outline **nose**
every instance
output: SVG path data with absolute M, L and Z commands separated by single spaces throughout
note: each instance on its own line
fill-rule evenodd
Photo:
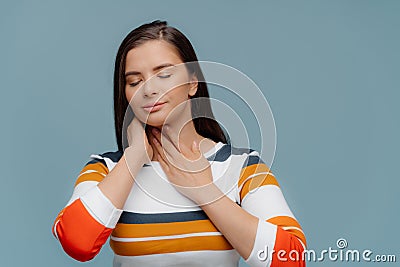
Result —
M 157 86 L 154 82 L 155 79 L 150 78 L 148 79 L 147 79 L 145 83 L 144 83 L 142 88 L 144 96 L 148 97 L 151 96 L 158 95 L 159 91 L 157 88 Z

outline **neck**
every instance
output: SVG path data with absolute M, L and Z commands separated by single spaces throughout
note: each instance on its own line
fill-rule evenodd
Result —
M 187 147 L 191 148 L 192 146 L 192 142 L 195 141 L 199 146 L 200 144 L 200 150 L 203 154 L 208 151 L 212 149 L 215 145 L 217 143 L 210 139 L 204 137 L 200 135 L 196 132 L 194 124 L 192 120 L 189 120 L 182 128 L 180 125 L 176 124 L 168 124 L 169 128 L 170 126 L 171 131 L 175 133 L 175 137 L 179 135 L 179 143 L 184 145 Z M 156 127 L 161 130 L 160 127 Z M 154 157 L 153 160 L 155 159 Z
M 179 143 L 188 146 L 186 147 L 191 147 L 193 141 L 196 141 L 198 144 L 204 140 L 205 140 L 205 138 L 197 133 L 192 118 L 185 118 L 185 116 L 181 116 L 178 120 L 174 120 L 174 122 L 172 123 L 168 123 L 168 125 L 173 133 L 176 135 L 174 136 L 179 136 Z
M 162 131 L 162 127 L 166 125 L 171 129 L 175 136 L 179 136 L 179 143 L 184 145 L 190 148 L 192 147 L 192 142 L 196 140 L 196 143 L 200 145 L 200 150 L 203 154 L 213 148 L 216 143 L 210 139 L 204 137 L 198 134 L 195 128 L 190 110 L 190 105 L 188 105 L 185 111 L 180 114 L 180 116 L 176 116 L 173 120 L 171 120 L 167 123 L 161 126 L 155 127 Z

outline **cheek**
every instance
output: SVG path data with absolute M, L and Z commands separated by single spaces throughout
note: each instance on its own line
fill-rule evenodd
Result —
M 132 103 L 137 103 L 138 101 L 138 97 L 136 96 L 135 98 L 135 95 L 137 91 L 138 90 L 134 90 L 131 88 L 126 88 L 125 91 L 125 96 L 127 101 L 132 105 L 134 104 Z
M 125 90 L 125 96 L 128 102 L 130 102 L 133 95 L 133 94 L 132 90 L 128 90 L 130 89 L 126 87 Z
M 137 109 L 138 105 L 140 108 L 140 103 L 137 103 L 137 98 L 133 98 L 134 94 L 134 91 L 132 90 L 126 90 L 125 92 L 125 96 L 127 101 L 134 113 L 137 113 L 138 110 Z
M 172 87 L 166 88 L 169 90 L 164 90 L 164 92 L 165 96 L 169 96 L 167 97 L 175 102 L 181 102 L 189 97 L 188 90 L 188 85 L 183 83 L 184 84 L 182 84 Z
M 177 105 L 184 102 L 189 100 L 189 97 L 187 85 L 181 85 L 170 92 L 171 97 L 169 98 L 173 99 L 174 103 L 175 104 Z

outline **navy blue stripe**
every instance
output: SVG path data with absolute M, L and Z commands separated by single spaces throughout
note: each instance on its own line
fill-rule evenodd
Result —
M 203 220 L 209 219 L 203 210 L 198 210 L 200 211 L 181 212 L 167 213 L 147 214 L 131 212 L 123 211 L 118 222 L 118 223 L 131 224 L 138 224 L 159 223 L 182 222 L 190 221 Z
M 113 152 L 106 152 L 98 155 L 104 158 L 108 158 L 112 160 L 114 162 L 118 162 L 122 156 L 123 155 L 123 151 L 118 151 L 120 150 Z M 93 158 L 85 164 L 85 166 L 91 164 L 97 163 L 99 162 L 103 164 L 103 165 L 107 167 L 107 165 L 104 159 L 101 159 Z
M 250 155 L 246 160 L 243 165 L 243 167 L 252 166 L 250 165 L 259 164 L 265 163 L 264 164 L 266 163 L 258 156 L 254 155 Z
M 105 161 L 102 159 L 93 159 L 91 160 L 84 165 L 86 166 L 90 164 L 98 163 L 99 162 L 103 164 L 105 166 L 107 166 Z
M 110 159 L 114 162 L 118 162 L 122 156 L 123 155 L 123 151 L 117 150 L 119 151 L 111 152 L 106 152 L 102 154 L 100 154 L 100 156 L 109 158 Z
M 254 151 L 253 149 L 249 148 L 244 148 L 234 147 L 229 144 L 224 144 L 216 153 L 206 158 L 209 160 L 219 162 L 223 162 L 227 160 L 231 155 L 237 155 L 248 154 Z

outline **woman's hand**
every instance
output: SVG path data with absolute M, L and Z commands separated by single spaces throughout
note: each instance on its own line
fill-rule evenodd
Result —
M 131 153 L 135 158 L 140 157 L 138 158 L 148 165 L 153 157 L 154 150 L 151 144 L 148 142 L 148 135 L 150 139 L 153 136 L 146 126 L 146 131 L 144 128 L 144 124 L 135 117 L 134 118 L 127 128 L 127 136 L 129 147 L 132 147 L 135 153 Z M 154 128 L 149 126 L 148 126 L 150 128 Z
M 212 195 L 209 194 L 211 188 L 214 186 L 210 163 L 202 154 L 197 143 L 193 142 L 191 147 L 188 147 L 182 143 L 179 142 L 179 138 L 166 126 L 164 126 L 162 132 L 154 128 L 152 130 L 154 138 L 152 138 L 151 143 L 153 143 L 155 148 L 154 152 L 169 180 L 175 187 L 178 191 L 199 205 L 203 205 L 215 200 L 220 196 Z

